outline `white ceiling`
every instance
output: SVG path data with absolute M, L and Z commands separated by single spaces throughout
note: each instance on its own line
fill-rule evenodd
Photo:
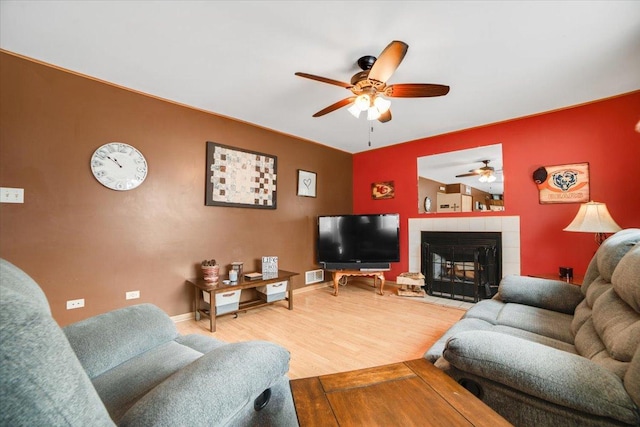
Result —
M 116 84 L 353 153 L 471 127 L 561 108 L 640 89 L 640 1 L 235 1 L 28 1 L 0 0 L 0 48 Z M 344 108 L 319 118 L 311 118 L 315 112 L 351 94 L 347 89 L 293 76 L 299 71 L 348 82 L 357 69 L 356 60 L 363 55 L 378 55 L 391 40 L 402 40 L 410 46 L 406 57 L 388 83 L 433 83 L 450 85 L 451 91 L 446 97 L 392 100 L 393 120 L 384 124 L 374 121 L 371 137 L 366 119 L 356 119 Z

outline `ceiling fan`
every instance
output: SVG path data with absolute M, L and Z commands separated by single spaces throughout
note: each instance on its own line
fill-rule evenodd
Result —
M 367 111 L 367 120 L 378 120 L 383 123 L 391 120 L 390 101 L 383 97 L 411 98 L 444 96 L 449 92 L 449 86 L 436 84 L 406 83 L 387 85 L 387 81 L 395 71 L 402 61 L 408 49 L 408 45 L 401 41 L 392 41 L 381 53 L 378 58 L 371 56 L 363 56 L 357 62 L 362 71 L 352 76 L 350 83 L 343 82 L 302 72 L 296 72 L 295 75 L 306 78 L 342 87 L 351 91 L 352 95 L 337 102 L 315 113 L 312 117 L 319 117 L 351 104 L 349 110 L 355 117 L 359 117 L 360 113 Z
M 481 160 L 484 166 L 479 168 L 470 170 L 469 173 L 462 174 L 460 175 L 456 175 L 456 178 L 466 177 L 473 176 L 480 176 L 479 180 L 482 182 L 492 182 L 496 180 L 495 173 L 495 168 L 489 166 L 490 160 Z

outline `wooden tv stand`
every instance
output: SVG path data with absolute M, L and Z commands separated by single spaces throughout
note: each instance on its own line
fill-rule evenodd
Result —
M 194 286 L 195 291 L 194 304 L 194 315 L 196 322 L 202 317 L 208 317 L 210 320 L 209 330 L 214 333 L 216 329 L 216 294 L 232 291 L 247 289 L 253 289 L 257 287 L 284 281 L 288 281 L 287 288 L 287 296 L 285 300 L 288 302 L 288 309 L 293 311 L 293 289 L 292 278 L 299 273 L 282 270 L 278 270 L 277 276 L 266 279 L 247 280 L 242 276 L 237 283 L 231 284 L 223 284 L 221 275 L 220 281 L 214 284 L 207 282 L 202 278 L 188 279 L 187 283 Z M 239 303 L 238 309 L 226 314 L 233 314 L 239 312 L 261 307 L 272 304 L 278 301 L 270 302 L 265 302 L 261 300 L 251 300 Z M 201 291 L 208 292 L 210 300 L 210 310 L 205 310 L 200 308 Z
M 373 286 L 375 289 L 377 279 L 380 279 L 380 285 L 379 294 L 384 295 L 383 291 L 385 280 L 384 271 L 379 270 L 375 271 L 347 270 L 332 270 L 333 277 L 334 291 L 333 295 L 338 297 L 338 290 L 339 282 L 343 277 L 354 276 L 373 276 Z

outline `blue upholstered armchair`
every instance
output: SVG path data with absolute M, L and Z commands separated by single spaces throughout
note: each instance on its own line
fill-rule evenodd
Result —
M 276 344 L 259 341 L 228 344 L 204 335 L 180 336 L 170 318 L 156 306 L 145 304 L 120 309 L 78 322 L 61 329 L 52 317 L 45 295 L 36 283 L 25 273 L 5 260 L 0 260 L 0 426 L 108 426 L 116 425 L 175 426 L 260 425 L 297 426 L 297 420 L 288 382 L 289 352 Z

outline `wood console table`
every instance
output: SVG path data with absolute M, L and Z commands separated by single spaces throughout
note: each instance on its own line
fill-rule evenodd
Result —
M 384 271 L 372 271 L 350 270 L 332 270 L 333 277 L 334 291 L 333 295 L 336 296 L 338 295 L 338 290 L 339 282 L 343 277 L 354 276 L 373 276 L 373 286 L 375 289 L 377 279 L 380 279 L 380 289 L 379 291 L 380 295 L 384 295 L 383 290 L 384 285 L 385 281 Z
M 193 286 L 195 290 L 194 307 L 195 320 L 200 320 L 200 316 L 209 317 L 210 321 L 210 331 L 215 333 L 216 327 L 216 294 L 232 291 L 247 289 L 252 289 L 257 287 L 279 282 L 287 281 L 287 293 L 288 309 L 293 311 L 293 293 L 292 278 L 300 273 L 279 270 L 277 277 L 267 279 L 253 280 L 247 280 L 243 277 L 235 284 L 224 284 L 220 275 L 220 281 L 213 285 L 202 278 L 192 279 L 188 279 L 187 283 Z M 267 302 L 257 299 L 241 302 L 240 301 L 238 309 L 224 314 L 231 314 L 272 304 L 278 301 Z M 210 297 L 210 310 L 200 309 L 201 291 L 207 292 Z
M 456 381 L 424 359 L 410 361 L 354 371 L 293 380 L 290 384 L 300 427 L 359 426 L 417 426 L 468 427 L 472 426 L 495 427 L 512 426 L 506 420 L 460 385 Z

